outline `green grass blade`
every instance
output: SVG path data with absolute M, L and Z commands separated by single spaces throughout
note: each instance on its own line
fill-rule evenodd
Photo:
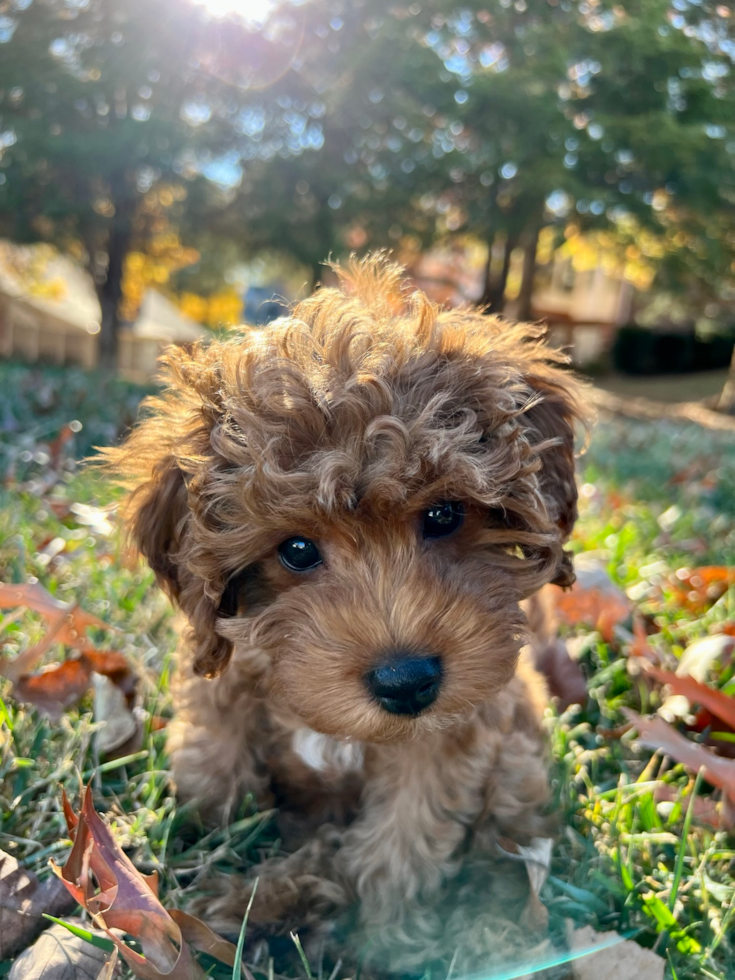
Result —
M 670 970 L 672 976 L 672 980 L 679 980 L 678 975 L 673 963 L 671 955 L 671 951 L 667 948 L 667 956 Z
M 240 980 L 242 973 L 242 966 L 245 938 L 248 920 L 249 916 L 257 889 L 259 879 L 256 877 L 253 887 L 240 930 L 233 967 L 232 980 Z
M 13 732 L 13 722 L 7 707 L 3 699 L 0 697 L 0 724 L 4 721 L 10 731 Z
M 115 944 L 109 939 L 95 935 L 88 930 L 43 912 L 43 917 L 66 928 L 69 932 L 96 947 L 108 952 L 112 952 L 115 948 Z
M 301 944 L 299 936 L 295 933 L 291 931 L 290 937 L 295 945 L 302 963 L 304 967 L 308 980 L 313 980 L 313 975 L 308 960 Z
M 682 837 L 677 856 L 674 878 L 669 899 L 669 907 L 673 912 L 682 876 L 689 832 L 694 811 L 694 804 L 699 792 L 703 778 L 704 767 L 700 767 L 695 782 L 689 802 L 682 831 Z

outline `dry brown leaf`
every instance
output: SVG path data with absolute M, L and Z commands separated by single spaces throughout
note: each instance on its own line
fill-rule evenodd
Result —
M 597 561 L 581 556 L 574 560 L 577 580 L 571 589 L 564 591 L 555 586 L 545 586 L 543 591 L 550 590 L 558 619 L 562 622 L 572 626 L 583 624 L 594 627 L 607 643 L 614 639 L 614 628 L 630 616 L 632 607 L 629 599 L 610 578 L 604 566 Z
M 95 721 L 103 723 L 95 736 L 96 747 L 101 755 L 108 755 L 118 750 L 132 739 L 138 731 L 139 725 L 128 705 L 123 691 L 108 678 L 95 672 L 92 676 L 94 691 L 94 715 Z
M 20 654 L 12 661 L 0 660 L 0 671 L 12 681 L 30 671 L 54 642 L 62 643 L 84 652 L 96 650 L 85 634 L 86 629 L 93 626 L 109 630 L 108 624 L 77 606 L 58 601 L 38 583 L 19 585 L 0 583 L 0 609 L 24 606 L 38 613 L 45 619 L 48 625 L 47 634 L 41 642 Z
M 640 657 L 652 662 L 658 662 L 659 658 L 648 642 L 648 634 L 644 622 L 637 614 L 634 618 L 633 629 L 633 637 L 628 648 L 628 655 L 632 657 Z
M 545 905 L 541 902 L 540 893 L 549 875 L 553 846 L 553 841 L 549 838 L 534 838 L 529 846 L 520 845 L 508 838 L 500 837 L 497 842 L 498 850 L 506 857 L 512 860 L 519 860 L 524 863 L 528 876 L 530 889 L 528 900 L 523 916 L 529 926 L 535 929 L 544 928 L 548 925 L 548 911 Z
M 114 977 L 119 975 L 120 971 L 119 953 L 117 948 L 115 948 L 98 975 L 96 980 L 113 980 Z
M 64 710 L 78 701 L 90 687 L 93 671 L 111 678 L 124 692 L 129 699 L 133 696 L 137 680 L 125 656 L 117 651 L 99 651 L 84 633 L 90 626 L 111 629 L 109 625 L 77 606 L 58 601 L 37 583 L 28 585 L 14 585 L 0 584 L 0 608 L 24 606 L 36 612 L 44 618 L 48 626 L 46 634 L 40 642 L 24 651 L 12 660 L 0 657 L 0 673 L 13 682 L 13 695 L 17 698 L 31 703 L 52 717 L 58 717 Z M 80 651 L 80 656 L 31 672 L 53 643 L 61 643 Z
M 75 935 L 59 924 L 54 924 L 31 946 L 16 959 L 7 980 L 98 980 L 108 963 L 112 960 L 111 970 L 114 971 L 114 961 L 110 952 L 101 949 Z M 79 919 L 71 919 L 70 922 L 80 925 L 99 936 L 104 936 L 102 932 L 90 928 Z M 115 972 L 107 972 L 106 977 L 111 978 Z
M 42 917 L 43 913 L 62 915 L 74 908 L 74 903 L 54 878 L 41 884 L 35 875 L 21 867 L 16 859 L 0 850 L 0 961 L 7 960 L 28 946 L 49 922 Z
M 192 954 L 185 936 L 193 936 L 192 946 L 204 941 L 212 955 L 234 957 L 236 948 L 203 926 L 195 927 L 193 917 L 183 916 L 174 917 L 165 910 L 158 899 L 157 876 L 145 877 L 136 870 L 94 808 L 91 791 L 87 787 L 79 815 L 74 814 L 64 795 L 63 806 L 73 844 L 67 863 L 61 869 L 52 860 L 51 865 L 72 895 L 114 942 L 124 960 L 141 980 L 202 980 L 204 974 Z M 111 930 L 121 930 L 142 945 L 142 956 Z
M 585 705 L 587 698 L 587 685 L 585 677 L 579 665 L 570 655 L 566 645 L 560 637 L 535 650 L 536 667 L 546 678 L 550 693 L 559 699 L 560 707 L 564 709 L 572 704 Z
M 719 804 L 709 796 L 705 797 L 699 796 L 693 802 L 693 818 L 699 822 L 719 829 L 722 823 Z M 681 789 L 658 781 L 654 789 L 654 799 L 656 803 L 672 803 L 681 802 L 685 809 L 689 804 L 688 799 L 681 801 Z
M 570 950 L 578 956 L 572 962 L 575 980 L 663 980 L 665 964 L 665 960 L 631 940 L 627 940 L 614 932 L 599 933 L 588 926 L 573 931 L 570 937 Z M 585 953 L 602 946 L 598 951 Z
M 180 927 L 184 941 L 190 944 L 196 949 L 209 955 L 229 966 L 234 966 L 236 949 L 233 945 L 215 933 L 201 920 L 181 910 L 173 909 L 168 912 L 174 920 Z M 242 967 L 243 975 L 249 980 L 254 980 L 252 973 L 243 962 Z
M 686 766 L 695 774 L 704 766 L 706 779 L 713 785 L 723 790 L 731 804 L 735 803 L 735 761 L 719 757 L 702 745 L 691 741 L 671 727 L 662 718 L 646 719 L 629 709 L 623 709 L 625 715 L 634 725 L 638 731 L 641 744 L 660 751 Z
M 58 718 L 64 710 L 78 702 L 89 688 L 91 680 L 91 672 L 85 660 L 80 658 L 66 660 L 59 664 L 50 665 L 33 674 L 22 676 L 15 683 L 12 693 L 15 699 L 30 703 L 52 718 Z

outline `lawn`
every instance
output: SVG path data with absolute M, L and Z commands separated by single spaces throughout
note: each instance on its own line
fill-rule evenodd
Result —
M 638 744 L 636 730 L 627 726 L 623 708 L 651 714 L 661 705 L 661 689 L 644 678 L 631 651 L 644 627 L 647 643 L 664 665 L 675 666 L 686 647 L 701 637 L 735 630 L 735 587 L 708 593 L 696 576 L 681 569 L 735 565 L 735 446 L 731 434 L 712 432 L 688 423 L 601 420 L 579 465 L 581 517 L 574 539 L 575 551 L 592 553 L 638 611 L 604 636 L 591 624 L 565 628 L 588 683 L 588 702 L 561 713 L 548 709 L 555 801 L 560 823 L 549 877 L 541 893 L 555 936 L 563 933 L 565 921 L 628 934 L 665 957 L 668 978 L 735 977 L 735 838 L 710 820 L 718 793 L 681 765 Z M 89 631 L 98 648 L 124 652 L 139 672 L 138 740 L 123 759 L 100 759 L 91 694 L 54 722 L 9 696 L 9 683 L 0 681 L 5 713 L 0 731 L 0 847 L 44 878 L 51 856 L 62 864 L 70 846 L 59 800 L 59 786 L 78 799 L 79 776 L 93 780 L 96 808 L 107 815 L 120 841 L 141 871 L 159 871 L 165 905 L 183 905 L 210 864 L 227 871 L 245 868 L 278 846 L 269 820 L 244 807 L 233 827 L 204 836 L 190 810 L 177 807 L 167 781 L 164 726 L 171 710 L 167 681 L 174 640 L 171 610 L 146 569 L 125 553 L 116 531 L 95 508 L 114 502 L 117 493 L 92 470 L 76 463 L 97 445 L 114 441 L 133 420 L 143 389 L 70 369 L 31 370 L 11 363 L 0 365 L 0 580 L 15 583 L 39 582 L 57 598 L 75 602 L 110 626 Z M 37 614 L 11 609 L 1 625 L 5 654 L 12 657 L 40 638 L 44 628 Z M 272 965 L 264 959 L 253 966 L 258 980 L 270 973 L 305 976 L 297 958 L 286 953 Z M 708 682 L 735 695 L 733 663 L 714 664 Z M 695 743 L 712 734 L 685 714 L 676 725 Z M 733 750 L 733 735 L 725 731 L 722 746 Z

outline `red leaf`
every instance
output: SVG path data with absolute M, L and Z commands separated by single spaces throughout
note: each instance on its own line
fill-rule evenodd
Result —
M 674 693 L 685 696 L 692 704 L 699 704 L 707 708 L 711 713 L 724 722 L 731 728 L 735 730 L 735 699 L 696 680 L 689 676 L 680 676 L 651 664 L 645 664 L 645 671 L 653 676 L 659 683 L 668 685 Z
M 703 765 L 705 769 L 705 778 L 713 785 L 722 789 L 731 803 L 735 805 L 735 761 L 719 757 L 705 747 L 691 741 L 672 728 L 662 718 L 646 719 L 629 709 L 623 709 L 626 716 L 637 728 L 641 744 L 662 752 L 686 766 L 696 774 Z
M 0 659 L 0 672 L 14 682 L 21 676 L 29 672 L 55 641 L 83 651 L 91 651 L 95 649 L 92 643 L 85 635 L 86 629 L 93 626 L 109 630 L 110 626 L 95 616 L 75 605 L 64 603 L 50 595 L 40 584 L 12 585 L 0 583 L 0 608 L 23 606 L 40 614 L 48 624 L 47 634 L 41 642 L 19 654 L 13 661 Z
M 89 688 L 91 671 L 85 658 L 67 660 L 61 663 L 47 667 L 34 674 L 21 676 L 16 682 L 13 688 L 13 695 L 16 699 L 31 703 L 52 718 L 59 718 L 65 709 L 78 702 Z
M 627 597 L 611 579 L 603 566 L 582 556 L 576 561 L 577 571 L 577 580 L 570 590 L 563 591 L 555 586 L 546 586 L 541 592 L 550 597 L 559 620 L 571 626 L 584 624 L 592 627 L 600 632 L 606 642 L 611 642 L 614 637 L 614 628 L 630 616 L 631 604 Z
M 696 820 L 716 828 L 720 827 L 722 823 L 717 803 L 710 797 L 698 796 L 694 801 L 693 815 Z M 681 792 L 678 788 L 658 781 L 654 789 L 654 798 L 656 802 L 681 802 L 685 810 L 689 802 L 681 799 Z
M 735 582 L 735 567 L 721 566 L 703 566 L 692 568 L 680 568 L 669 580 L 670 585 L 680 604 L 695 611 L 700 611 L 715 603 Z
M 89 627 L 112 629 L 109 625 L 76 605 L 64 603 L 52 596 L 40 584 L 20 585 L 0 584 L 0 608 L 24 606 L 36 612 L 45 619 L 48 629 L 43 639 L 11 660 L 0 658 L 0 673 L 13 682 L 13 693 L 18 699 L 30 702 L 53 717 L 78 701 L 89 687 L 92 671 L 109 676 L 129 698 L 135 693 L 137 679 L 124 655 L 114 651 L 99 651 L 85 634 Z M 81 657 L 50 666 L 32 674 L 31 669 L 42 659 L 53 643 L 60 643 L 81 651 Z

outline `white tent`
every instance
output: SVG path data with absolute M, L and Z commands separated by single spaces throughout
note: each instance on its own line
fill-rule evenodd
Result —
M 33 362 L 40 359 L 81 364 L 92 368 L 97 362 L 98 335 L 100 330 L 100 306 L 91 277 L 68 257 L 45 246 L 19 246 L 7 241 L 0 241 L 0 356 L 16 357 Z
M 208 330 L 185 315 L 167 298 L 155 290 L 149 289 L 144 296 L 138 318 L 131 326 L 121 330 L 119 336 L 119 371 L 132 378 L 146 380 L 155 374 L 158 357 L 163 349 L 170 344 L 188 344 L 208 335 Z

